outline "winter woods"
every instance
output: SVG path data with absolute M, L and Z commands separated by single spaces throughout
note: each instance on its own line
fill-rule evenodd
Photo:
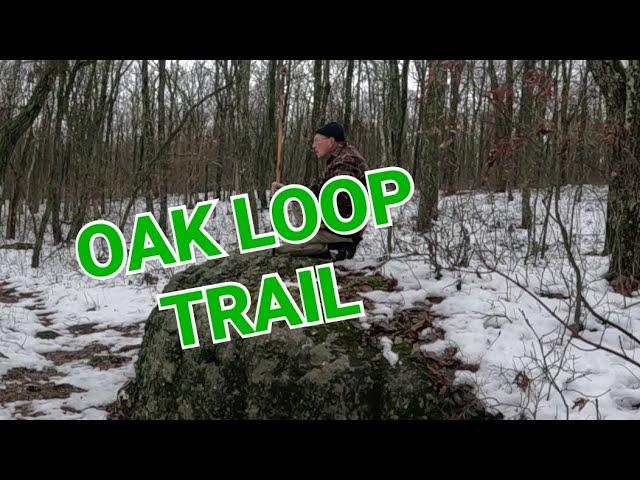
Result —
M 116 60 L 0 60 L 0 250 L 9 258 L 28 251 L 21 275 L 40 275 L 56 255 L 72 257 L 77 233 L 89 222 L 106 218 L 130 238 L 136 213 L 152 212 L 159 228 L 171 238 L 171 208 L 219 199 L 220 230 L 232 231 L 230 197 L 247 192 L 253 224 L 259 232 L 267 232 L 271 182 L 313 184 L 326 167 L 311 150 L 314 131 L 326 121 L 337 120 L 373 169 L 395 165 L 410 172 L 415 181 L 415 196 L 387 230 L 370 232 L 359 248 L 362 259 L 382 258 L 384 262 L 410 265 L 396 276 L 409 285 L 473 297 L 472 306 L 460 313 L 444 300 L 441 309 L 458 328 L 447 331 L 447 339 L 465 347 L 465 334 L 473 333 L 491 358 L 493 345 L 512 356 L 492 359 L 491 379 L 501 378 L 512 396 L 487 395 L 533 419 L 555 391 L 563 418 L 579 413 L 589 401 L 599 417 L 598 394 L 571 394 L 582 377 L 599 374 L 590 367 L 622 361 L 637 374 L 638 319 L 637 297 L 640 284 L 640 61 L 634 60 L 319 60 Z M 610 356 L 581 368 L 575 344 Z M 621 393 L 615 404 L 640 404 Z M 514 345 L 529 334 L 531 342 L 518 351 Z M 492 336 L 494 332 L 516 332 L 507 345 L 508 334 Z M 441 334 L 435 329 L 424 335 L 434 338 Z M 480 350 L 471 340 L 469 351 Z M 549 322 L 534 313 L 542 310 Z

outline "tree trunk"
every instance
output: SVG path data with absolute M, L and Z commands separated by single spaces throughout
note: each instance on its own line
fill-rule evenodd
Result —
M 57 76 L 62 66 L 62 62 L 50 60 L 44 64 L 39 80 L 34 89 L 27 103 L 16 116 L 6 123 L 0 126 L 0 179 L 3 178 L 12 153 L 19 139 L 31 126 L 39 114 L 49 93 L 53 87 Z
M 141 146 L 141 155 L 140 162 L 145 165 L 148 164 L 149 160 L 153 155 L 152 145 L 153 141 L 151 110 L 151 97 L 149 83 L 149 73 L 148 60 L 142 60 L 141 71 L 141 80 L 142 84 L 141 88 L 142 104 L 143 109 L 142 112 L 143 130 Z M 147 212 L 153 213 L 153 196 L 151 192 L 152 184 L 152 175 L 150 171 L 145 181 L 145 186 L 144 188 L 146 207 Z
M 421 124 L 421 134 L 424 138 L 421 158 L 418 164 L 418 182 L 421 187 L 417 223 L 417 230 L 423 232 L 430 229 L 433 221 L 438 219 L 438 202 L 441 153 L 439 146 L 442 142 L 443 118 L 446 89 L 446 71 L 439 61 L 432 60 L 430 64 L 426 90 L 424 115 Z
M 534 87 L 533 83 L 535 64 L 535 60 L 524 60 L 521 90 L 521 102 L 518 127 L 518 135 L 522 139 L 523 145 L 519 165 L 519 176 L 522 195 L 521 218 L 521 228 L 531 230 L 533 218 L 530 204 L 531 196 L 530 187 L 531 169 L 535 152 L 535 132 L 533 132 L 534 110 L 535 109 L 533 91 Z
M 612 167 L 607 214 L 607 235 L 606 248 L 610 255 L 609 278 L 616 281 L 616 290 L 627 295 L 637 288 L 640 277 L 640 191 L 638 187 L 640 179 L 640 61 L 631 59 L 626 70 L 620 61 L 589 61 L 588 64 L 596 82 L 604 95 L 607 106 L 607 115 L 611 123 L 612 136 L 611 163 Z
M 59 200 L 55 197 L 58 191 L 60 180 L 60 174 L 62 159 L 61 138 L 62 120 L 65 115 L 67 107 L 69 88 L 67 81 L 66 74 L 67 62 L 64 62 L 64 68 L 61 69 L 58 84 L 58 89 L 56 103 L 56 111 L 54 131 L 53 146 L 48 162 L 50 166 L 49 170 L 46 206 L 37 232 L 32 255 L 32 268 L 38 268 L 40 263 L 40 256 L 46 230 L 46 226 L 54 206 L 57 206 L 57 214 L 59 211 Z M 62 236 L 58 218 L 57 223 L 58 232 L 54 232 L 54 238 L 58 234 L 61 242 Z M 77 61 L 70 79 L 72 82 L 79 67 Z M 52 230 L 56 230 L 55 229 L 52 221 Z
M 623 201 L 618 199 L 620 193 L 624 191 L 623 179 L 616 175 L 616 170 L 620 170 L 619 166 L 623 164 L 624 137 L 624 128 L 627 90 L 626 73 L 623 65 L 618 61 L 587 61 L 587 65 L 592 74 L 595 81 L 603 95 L 606 105 L 608 125 L 611 132 L 608 163 L 611 169 L 611 178 L 609 184 L 609 192 L 607 206 L 607 215 L 604 254 L 611 254 L 613 250 L 613 245 L 618 229 L 616 225 L 619 212 L 624 211 Z M 610 265 L 610 271 L 614 270 Z
M 276 132 L 276 88 L 277 60 L 270 60 L 267 67 L 266 90 L 267 106 L 263 123 L 263 128 L 261 138 L 261 152 L 259 156 L 258 170 L 258 198 L 263 210 L 268 208 L 268 203 L 265 192 L 270 186 L 274 164 L 273 160 L 275 156 Z
M 323 95 L 322 84 L 322 60 L 314 60 L 314 79 L 312 112 L 309 133 L 309 138 L 313 137 L 313 132 L 320 127 L 321 118 L 323 117 L 322 110 Z M 318 176 L 318 163 L 312 150 L 310 144 L 306 154 L 303 181 L 306 185 L 311 184 Z
M 159 224 L 162 230 L 167 234 L 168 192 L 168 179 L 169 171 L 168 156 L 164 152 L 161 156 L 158 162 L 160 179 L 160 203 Z M 158 107 L 158 123 L 157 140 L 160 145 L 164 141 L 165 133 L 165 96 L 166 74 L 166 60 L 159 60 L 158 75 L 158 90 L 157 95 Z
M 351 126 L 351 120 L 352 86 L 354 66 L 354 60 L 348 60 L 347 64 L 347 68 L 345 84 L 344 95 L 344 110 L 343 119 L 345 135 L 349 135 L 350 130 Z
M 447 191 L 451 193 L 456 189 L 455 183 L 459 166 L 459 161 L 457 157 L 458 108 L 460 100 L 460 87 L 462 71 L 464 67 L 464 61 L 454 60 L 450 62 L 450 74 L 449 108 L 447 118 L 446 130 L 444 135 L 443 150 L 443 182 Z

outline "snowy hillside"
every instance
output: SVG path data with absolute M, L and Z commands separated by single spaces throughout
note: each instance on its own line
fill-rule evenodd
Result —
M 555 220 L 552 200 L 551 215 L 547 220 L 545 256 L 539 255 L 546 217 L 542 191 L 531 195 L 536 215 L 535 232 L 529 242 L 526 230 L 520 229 L 520 196 L 507 203 L 506 194 L 467 192 L 441 198 L 439 220 L 430 234 L 420 235 L 413 231 L 418 197 L 395 214 L 392 255 L 385 257 L 388 231 L 369 228 L 354 260 L 339 262 L 344 267 L 356 270 L 366 266 L 398 281 L 398 290 L 391 293 L 373 290 L 362 294 L 373 303 L 361 325 L 366 329 L 419 302 L 432 303 L 431 312 L 437 315 L 435 325 L 445 333 L 436 337 L 427 330 L 420 332 L 420 350 L 439 354 L 453 346 L 460 361 L 477 366 L 476 371 L 459 371 L 455 380 L 472 384 L 478 397 L 507 418 L 569 419 L 640 419 L 640 369 L 624 359 L 571 336 L 576 304 L 576 276 Z M 0 418 L 98 419 L 107 417 L 106 405 L 114 401 L 118 390 L 131 377 L 146 318 L 155 303 L 155 298 L 175 271 L 152 268 L 147 273 L 99 281 L 84 276 L 79 270 L 72 247 L 53 247 L 47 236 L 39 270 L 30 269 L 31 250 L 0 249 Z M 576 187 L 564 187 L 558 207 L 572 243 L 571 250 L 581 273 L 582 294 L 596 314 L 632 333 L 640 334 L 640 300 L 616 294 L 602 278 L 608 267 L 607 257 L 599 255 L 603 247 L 607 188 L 584 186 L 578 203 Z M 606 327 L 582 304 L 582 338 L 637 360 L 636 344 L 613 326 Z M 228 251 L 235 250 L 235 233 L 228 203 L 220 202 L 208 230 Z M 380 348 L 391 363 L 397 362 L 391 338 L 382 342 Z M 137 202 L 132 213 L 144 212 L 144 201 Z M 262 212 L 262 226 L 266 225 L 266 212 Z M 176 196 L 170 204 L 181 204 Z

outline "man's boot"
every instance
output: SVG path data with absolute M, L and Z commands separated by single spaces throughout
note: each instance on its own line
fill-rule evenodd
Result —
M 353 242 L 345 242 L 343 243 L 338 243 L 330 244 L 329 248 L 337 251 L 335 259 L 337 261 L 347 259 L 351 259 L 354 257 L 357 246 L 357 243 Z

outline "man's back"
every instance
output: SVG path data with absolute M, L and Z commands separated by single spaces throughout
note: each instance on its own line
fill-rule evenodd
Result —
M 323 177 L 317 184 L 309 187 L 318 197 L 321 187 L 330 179 L 339 175 L 348 175 L 356 178 L 366 185 L 366 181 L 365 172 L 368 168 L 366 161 L 362 155 L 355 146 L 346 141 L 337 142 L 335 149 L 327 159 L 325 172 Z M 352 204 L 349 195 L 345 192 L 340 192 L 338 196 L 337 202 L 340 215 L 345 218 L 349 218 L 352 213 Z M 354 241 L 360 241 L 365 228 L 351 236 Z

